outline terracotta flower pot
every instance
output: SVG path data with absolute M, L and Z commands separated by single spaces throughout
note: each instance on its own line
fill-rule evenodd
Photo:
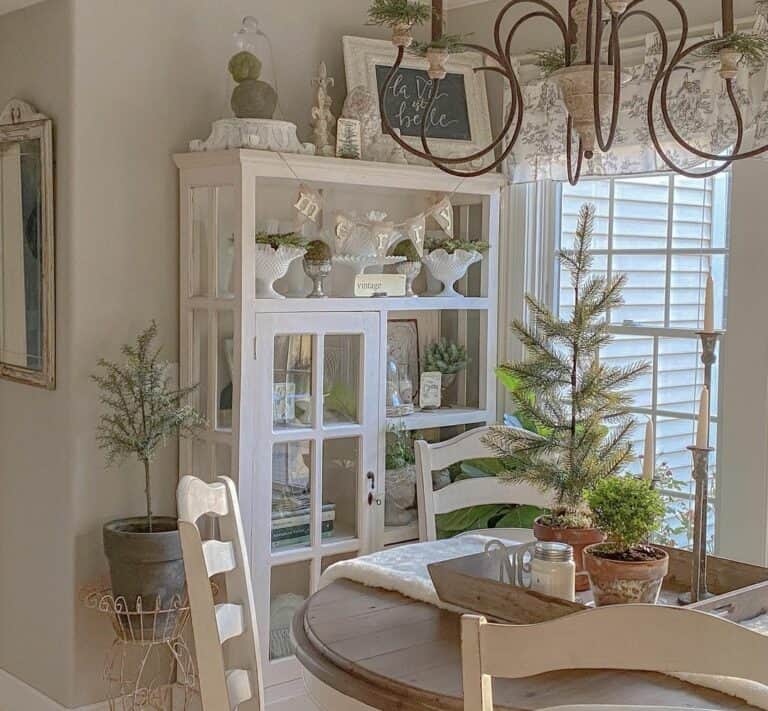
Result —
M 547 526 L 538 519 L 534 522 L 533 531 L 538 541 L 550 541 L 566 543 L 572 546 L 574 550 L 574 560 L 576 564 L 576 592 L 583 592 L 589 589 L 590 585 L 584 566 L 583 552 L 588 546 L 605 542 L 605 536 L 600 530 L 593 528 L 571 529 Z
M 616 604 L 631 604 L 636 603 L 655 604 L 658 600 L 664 578 L 669 569 L 669 555 L 662 549 L 651 547 L 663 553 L 663 557 L 655 560 L 641 561 L 620 561 L 599 557 L 593 553 L 597 546 L 591 545 L 584 552 L 584 559 L 596 605 L 601 606 Z

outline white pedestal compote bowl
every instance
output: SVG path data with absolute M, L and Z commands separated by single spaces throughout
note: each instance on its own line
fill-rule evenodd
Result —
M 275 249 L 270 244 L 256 244 L 255 270 L 256 284 L 256 298 L 282 299 L 286 298 L 274 289 L 274 282 L 284 277 L 287 273 L 291 263 L 295 260 L 303 257 L 306 252 L 306 248 L 282 245 Z
M 437 296 L 446 297 L 461 296 L 454 288 L 454 284 L 465 275 L 470 266 L 482 260 L 482 254 L 478 251 L 469 251 L 458 249 L 451 253 L 442 248 L 431 251 L 423 257 L 423 262 L 433 277 L 442 283 L 444 288 Z

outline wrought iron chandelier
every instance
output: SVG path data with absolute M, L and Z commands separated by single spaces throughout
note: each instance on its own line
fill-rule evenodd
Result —
M 733 85 L 743 53 L 736 39 L 744 40 L 744 34 L 735 32 L 733 0 L 722 0 L 722 36 L 708 38 L 689 45 L 690 20 L 680 0 L 663 0 L 679 17 L 680 37 L 673 52 L 668 33 L 656 14 L 645 8 L 649 0 L 569 0 L 568 17 L 564 17 L 548 0 L 508 0 L 495 20 L 493 49 L 443 36 L 443 0 L 432 0 L 432 42 L 421 48 L 429 63 L 428 75 L 432 81 L 421 122 L 420 147 L 407 143 L 392 126 L 385 111 L 382 116 L 383 128 L 407 153 L 428 161 L 446 173 L 460 177 L 473 177 L 494 171 L 507 159 L 519 139 L 525 110 L 521 82 L 515 71 L 511 48 L 515 35 L 529 20 L 544 19 L 553 23 L 562 39 L 563 66 L 549 76 L 558 87 L 567 112 L 566 147 L 567 176 L 574 186 L 581 177 L 585 159 L 590 161 L 598 150 L 605 153 L 611 150 L 617 135 L 622 94 L 622 53 L 620 37 L 623 24 L 632 18 L 645 18 L 661 39 L 661 56 L 658 69 L 650 86 L 645 120 L 649 136 L 656 152 L 670 170 L 687 177 L 706 178 L 725 170 L 736 161 L 768 153 L 768 144 L 744 151 L 745 123 Z M 461 157 L 441 157 L 430 149 L 425 117 L 429 116 L 440 93 L 440 83 L 446 76 L 450 51 L 473 51 L 485 56 L 486 65 L 476 68 L 477 72 L 492 72 L 502 76 L 511 93 L 511 103 L 501 130 L 485 148 Z M 670 107 L 670 82 L 674 72 L 684 67 L 686 59 L 707 51 L 719 58 L 721 75 L 735 117 L 736 135 L 729 152 L 718 154 L 698 148 L 687 141 L 672 122 Z M 393 29 L 392 43 L 397 47 L 397 58 L 381 89 L 381 106 L 413 42 L 412 31 L 415 22 L 389 22 Z M 676 163 L 659 138 L 658 128 L 662 124 L 676 145 L 706 163 L 716 166 L 693 172 Z M 514 22 L 504 36 L 502 28 L 511 11 L 522 6 L 535 6 Z M 768 38 L 755 36 L 751 41 L 757 44 L 761 59 L 768 56 Z M 462 166 L 487 157 L 487 164 L 479 170 L 468 170 Z

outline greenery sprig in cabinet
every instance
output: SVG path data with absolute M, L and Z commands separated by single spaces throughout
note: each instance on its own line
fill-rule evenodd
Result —
M 222 473 L 233 477 L 238 486 L 254 574 L 254 590 L 268 686 L 299 678 L 299 666 L 291 656 L 288 631 L 294 609 L 317 588 L 323 571 L 337 561 L 418 537 L 418 525 L 385 527 L 387 431 L 396 423 L 386 417 L 388 339 L 405 320 L 421 350 L 405 350 L 414 390 L 418 391 L 418 373 L 427 345 L 444 337 L 467 348 L 469 364 L 452 389 L 453 407 L 415 413 L 402 419 L 407 432 L 419 431 L 432 440 L 450 437 L 467 427 L 496 422 L 496 381 L 485 373 L 495 364 L 501 179 L 492 175 L 465 182 L 453 197 L 457 239 L 488 242 L 489 250 L 458 286 L 465 296 L 446 298 L 353 298 L 339 290 L 340 267 L 335 264 L 327 282 L 328 298 L 305 298 L 313 286 L 304 271 L 304 260 L 296 260 L 274 287 L 288 299 L 256 299 L 255 259 L 257 234 L 287 233 L 295 223 L 297 198 L 302 184 L 323 194 L 324 208 L 318 223 L 307 222 L 299 237 L 306 246 L 333 230 L 332 218 L 338 211 L 384 211 L 395 221 L 407 220 L 434 205 L 435 195 L 454 193 L 456 180 L 432 168 L 353 162 L 332 158 L 290 155 L 291 172 L 280 155 L 253 150 L 178 155 L 181 193 L 181 290 L 180 385 L 200 384 L 192 399 L 209 424 L 196 440 L 181 444 L 181 472 L 211 480 Z M 424 272 L 416 285 L 421 293 L 430 285 Z

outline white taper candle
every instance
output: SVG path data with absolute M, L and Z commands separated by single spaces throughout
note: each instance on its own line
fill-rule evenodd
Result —
M 702 388 L 699 409 L 696 443 L 696 447 L 703 449 L 708 447 L 710 420 L 710 395 L 707 387 Z
M 714 323 L 714 281 L 712 276 L 710 273 L 707 278 L 706 287 L 704 313 L 704 331 L 708 333 L 714 332 L 715 328 Z
M 649 482 L 653 481 L 655 474 L 655 428 L 652 418 L 649 418 L 646 425 L 645 434 L 643 466 L 643 479 Z

